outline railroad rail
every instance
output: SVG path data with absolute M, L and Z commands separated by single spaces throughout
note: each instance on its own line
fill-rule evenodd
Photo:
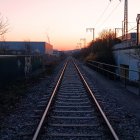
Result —
M 42 139 L 40 140 L 50 139 L 48 140 L 54 139 L 52 140 L 58 139 L 56 140 L 63 139 L 77 139 L 75 140 L 81 139 L 79 140 L 84 139 L 84 140 L 88 139 L 112 139 L 119 140 L 118 136 L 117 135 L 106 116 L 95 97 L 93 92 L 91 90 L 75 62 L 71 59 L 69 59 L 64 66 L 51 96 L 48 103 L 46 108 L 38 125 L 32 139 L 33 140 Z

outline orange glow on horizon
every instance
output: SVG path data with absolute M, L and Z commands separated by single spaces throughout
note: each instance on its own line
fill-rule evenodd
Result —
M 54 49 L 61 50 L 69 50 L 76 49 L 77 43 L 82 43 L 82 48 L 84 43 L 80 41 L 80 38 L 86 38 L 87 45 L 92 39 L 92 32 L 86 32 L 86 28 L 95 28 L 95 37 L 104 29 L 111 29 L 118 28 L 122 27 L 122 23 L 124 16 L 124 1 L 115 0 L 110 2 L 109 0 L 105 1 L 101 0 L 70 0 L 72 1 L 66 0 L 40 0 L 42 1 L 34 0 L 11 0 L 13 1 L 7 0 L 1 0 L 0 9 L 1 9 L 0 13 L 1 13 L 3 17 L 7 17 L 9 22 L 9 29 L 6 35 L 5 34 L 6 41 L 24 41 L 28 40 L 33 41 L 41 41 L 48 42 L 47 36 L 49 36 L 50 42 L 53 46 Z M 128 2 L 128 7 L 129 11 L 128 16 L 129 22 L 134 22 L 134 24 L 131 24 L 131 28 L 136 26 L 136 17 L 139 12 L 139 8 L 140 2 L 139 0 L 134 0 L 136 1 L 130 0 Z M 104 12 L 104 16 L 99 20 L 100 17 L 107 6 L 108 6 L 107 10 Z

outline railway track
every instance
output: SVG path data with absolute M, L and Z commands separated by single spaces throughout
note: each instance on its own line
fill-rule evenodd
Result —
M 64 67 L 57 83 L 50 98 L 46 108 L 44 112 L 32 139 L 32 140 L 41 139 L 39 140 L 44 140 L 48 139 L 49 140 L 66 140 L 80 140 L 99 140 L 108 140 L 112 139 L 119 140 L 119 139 L 113 128 L 109 122 L 106 116 L 102 110 L 95 97 L 90 89 L 88 85 L 77 66 L 72 59 L 69 59 L 66 63 Z

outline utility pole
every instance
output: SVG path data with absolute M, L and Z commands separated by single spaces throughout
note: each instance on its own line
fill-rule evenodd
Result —
M 76 49 L 79 49 L 79 46 L 77 42 Z
M 82 38 L 79 40 L 84 42 L 84 47 L 86 47 L 86 39 L 84 38 Z
M 137 48 L 140 44 L 140 34 L 139 36 L 140 32 L 139 34 L 140 26 L 140 14 L 137 14 L 137 19 L 136 17 L 137 25 Z M 139 73 L 138 71 L 139 75 L 139 81 L 138 79 L 139 85 L 139 96 L 140 94 L 140 54 L 138 53 L 139 58 L 138 67 Z M 139 50 L 138 51 L 139 53 Z
M 140 32 L 139 34 L 140 26 L 140 14 L 137 14 L 137 19 L 136 17 L 137 25 L 137 47 L 140 43 L 140 34 L 139 36 Z
M 124 39 L 127 40 L 128 36 L 128 0 L 125 0 L 124 7 L 124 19 L 123 32 Z
M 122 30 L 122 28 L 115 28 L 115 38 L 117 38 L 117 30 Z
M 86 32 L 91 31 L 89 32 L 93 32 L 93 40 L 92 40 L 94 43 L 94 33 L 95 35 L 94 31 L 95 33 L 95 28 L 86 28 Z
M 122 21 L 122 41 L 124 38 L 124 30 L 123 29 L 124 21 Z
M 127 40 L 128 38 L 128 0 L 125 0 L 124 3 L 124 19 L 122 23 L 122 36 L 123 40 Z M 110 0 L 110 1 L 111 1 L 112 0 Z M 122 0 L 120 0 L 120 1 L 121 1 Z
M 82 43 L 77 43 L 77 45 L 81 50 L 81 47 Z

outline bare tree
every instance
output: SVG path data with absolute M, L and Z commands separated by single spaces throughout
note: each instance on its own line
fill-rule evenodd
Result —
M 0 44 L 0 54 L 6 54 L 8 49 L 9 49 L 9 47 L 6 43 L 4 34 L 3 36 L 2 34 L 0 42 L 1 40 L 2 42 Z
M 9 26 L 8 22 L 8 19 L 7 18 L 5 19 L 0 13 L 0 36 L 4 35 L 8 30 L 8 24 Z
M 116 38 L 115 35 L 114 31 L 110 29 L 109 30 L 105 29 L 107 30 L 103 30 L 99 35 L 99 38 L 103 40 L 107 40 L 110 41 L 115 39 Z

